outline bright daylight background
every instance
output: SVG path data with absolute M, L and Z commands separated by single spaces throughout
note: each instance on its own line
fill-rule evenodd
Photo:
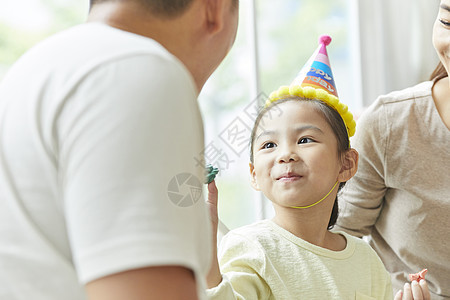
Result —
M 221 169 L 217 181 L 220 195 L 219 214 L 222 221 L 231 229 L 272 215 L 270 203 L 250 188 L 248 165 L 249 157 L 248 142 L 250 129 L 253 123 L 256 99 L 262 99 L 278 86 L 289 84 L 316 48 L 318 37 L 322 34 L 329 34 L 333 39 L 328 51 L 340 99 L 349 106 L 353 114 L 358 114 L 379 95 L 393 90 L 407 87 L 427 78 L 437 61 L 431 42 L 431 30 L 440 0 L 241 0 L 240 23 L 236 42 L 228 57 L 207 83 L 200 96 L 200 103 L 204 118 L 206 138 L 204 153 L 206 161 Z M 51 34 L 76 24 L 84 22 L 88 11 L 88 0 L 0 0 L 0 80 L 18 57 L 35 44 Z

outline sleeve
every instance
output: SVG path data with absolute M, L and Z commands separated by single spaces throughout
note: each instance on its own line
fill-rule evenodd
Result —
M 95 68 L 79 82 L 78 86 L 69 94 L 58 121 L 59 168 L 63 185 L 64 212 L 75 265 L 82 283 L 111 274 L 131 269 L 160 265 L 178 265 L 191 269 L 202 281 L 210 261 L 210 232 L 208 215 L 202 194 L 203 169 L 196 161 L 203 148 L 203 131 L 197 105 L 195 88 L 189 75 L 180 64 L 148 55 L 126 57 Z
M 340 209 L 336 229 L 345 231 L 353 235 L 361 237 L 370 233 L 381 211 L 386 191 L 385 176 L 386 147 L 388 140 L 388 132 L 385 108 L 381 100 L 379 98 L 372 106 L 367 109 L 357 122 L 356 134 L 352 140 L 353 147 L 358 151 L 359 155 L 358 170 L 354 177 L 348 181 L 339 196 L 339 205 Z
M 238 234 L 230 232 L 221 241 L 219 252 L 219 262 L 222 275 L 222 281 L 217 287 L 207 290 L 208 299 L 227 300 L 232 300 L 237 299 L 241 300 L 256 299 L 260 300 L 269 299 L 271 294 L 270 289 L 263 277 L 265 267 L 265 255 L 259 245 Z

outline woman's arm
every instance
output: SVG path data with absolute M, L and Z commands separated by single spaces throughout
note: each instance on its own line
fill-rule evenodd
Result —
M 340 210 L 336 228 L 360 237 L 370 233 L 383 207 L 384 199 L 387 190 L 386 181 L 386 156 L 389 155 L 386 151 L 389 133 L 383 104 L 379 100 L 373 105 L 367 109 L 357 122 L 356 134 L 351 141 L 352 145 L 359 153 L 359 161 L 358 170 L 354 177 L 348 181 L 339 197 Z

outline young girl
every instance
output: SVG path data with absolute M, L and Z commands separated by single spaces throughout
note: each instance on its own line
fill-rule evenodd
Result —
M 220 263 L 215 259 L 208 277 L 208 296 L 212 299 L 393 299 L 390 278 L 381 261 L 372 249 L 364 241 L 342 232 L 330 232 L 338 216 L 337 195 L 339 188 L 357 172 L 358 152 L 350 147 L 349 138 L 354 133 L 355 123 L 346 106 L 339 102 L 330 70 L 321 65 L 325 62 L 324 57 L 318 57 L 301 81 L 296 80 L 290 87 L 283 87 L 271 95 L 267 105 L 258 115 L 251 136 L 251 148 L 250 169 L 252 186 L 263 193 L 273 204 L 276 216 L 271 220 L 265 220 L 230 231 L 222 240 L 219 253 Z M 214 229 L 217 228 L 217 190 L 213 181 L 208 187 Z M 319 54 L 326 55 L 325 46 L 330 42 L 322 39 Z

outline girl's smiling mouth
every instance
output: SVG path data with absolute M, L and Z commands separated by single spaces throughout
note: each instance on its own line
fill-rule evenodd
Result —
M 298 180 L 302 178 L 303 176 L 300 175 L 293 172 L 288 172 L 283 174 L 276 179 L 278 181 L 286 182 L 290 182 Z

